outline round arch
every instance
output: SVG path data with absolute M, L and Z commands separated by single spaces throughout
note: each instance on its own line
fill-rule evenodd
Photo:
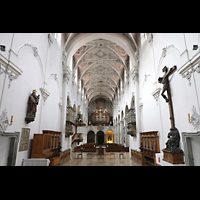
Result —
M 121 114 L 121 119 L 122 121 L 124 117 L 124 113 L 122 109 Z
M 118 124 L 120 121 L 120 114 L 118 114 Z
M 128 106 L 127 104 L 125 107 L 125 116 L 127 119 L 128 115 L 128 109 L 129 111 Z
M 114 132 L 110 130 L 108 130 L 106 134 L 106 143 L 114 143 Z
M 95 143 L 95 135 L 94 131 L 89 131 L 87 134 L 87 143 Z
M 104 138 L 105 140 L 104 136 L 104 132 L 102 131 L 98 131 L 96 135 L 97 138 L 96 139 L 97 142 L 95 142 L 99 145 L 103 145 L 105 142 Z

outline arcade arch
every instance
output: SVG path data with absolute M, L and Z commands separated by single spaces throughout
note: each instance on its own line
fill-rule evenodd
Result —
M 108 132 L 107 130 L 106 137 L 106 143 L 114 143 L 114 132 L 110 130 Z
M 96 137 L 96 141 L 97 145 L 103 145 L 105 142 L 104 132 L 102 131 L 98 131 Z
M 87 135 L 87 143 L 95 143 L 95 133 L 93 131 L 89 131 Z

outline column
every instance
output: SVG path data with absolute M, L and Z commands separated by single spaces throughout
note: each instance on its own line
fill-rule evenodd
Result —
M 116 143 L 116 135 L 115 124 L 113 124 L 113 128 L 114 136 L 113 135 L 114 139 L 114 143 Z
M 124 128 L 123 130 L 124 126 L 124 122 L 122 119 L 120 122 L 120 145 L 121 143 L 123 146 L 124 141 L 123 143 L 124 133 Z
M 68 83 L 70 79 L 70 74 L 69 67 L 65 66 L 64 68 L 63 66 L 63 80 L 62 97 L 62 103 L 63 107 L 62 108 L 61 114 L 60 129 L 62 133 L 61 134 L 61 151 L 64 151 L 65 150 L 63 146 L 64 145 L 65 137 L 65 130 L 66 118 L 66 114 L 67 98 L 67 89 Z M 70 136 L 68 139 L 68 143 L 67 148 L 70 148 L 71 147 L 70 142 Z
M 137 141 L 137 149 L 139 149 L 140 145 L 140 134 L 139 134 L 141 131 L 141 119 L 139 105 L 139 68 L 135 68 L 133 71 L 132 76 L 132 78 L 135 84 L 135 100 L 136 116 L 136 125 Z
M 127 125 L 128 123 L 127 122 L 128 118 L 126 117 L 125 116 L 124 121 L 125 135 L 125 147 L 129 147 L 129 135 L 127 133 Z
M 120 144 L 120 120 L 117 125 L 117 129 L 118 139 L 118 144 Z

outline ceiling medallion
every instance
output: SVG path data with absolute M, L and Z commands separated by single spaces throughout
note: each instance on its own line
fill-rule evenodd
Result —
M 102 50 L 100 50 L 95 54 L 93 54 L 99 57 L 100 58 L 101 58 L 106 55 Z

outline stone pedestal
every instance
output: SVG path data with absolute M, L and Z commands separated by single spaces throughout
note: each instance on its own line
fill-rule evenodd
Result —
M 184 161 L 183 154 L 184 156 L 183 152 L 172 153 L 169 151 L 164 149 L 162 150 L 164 154 L 163 159 L 164 161 L 174 164 L 184 164 Z

